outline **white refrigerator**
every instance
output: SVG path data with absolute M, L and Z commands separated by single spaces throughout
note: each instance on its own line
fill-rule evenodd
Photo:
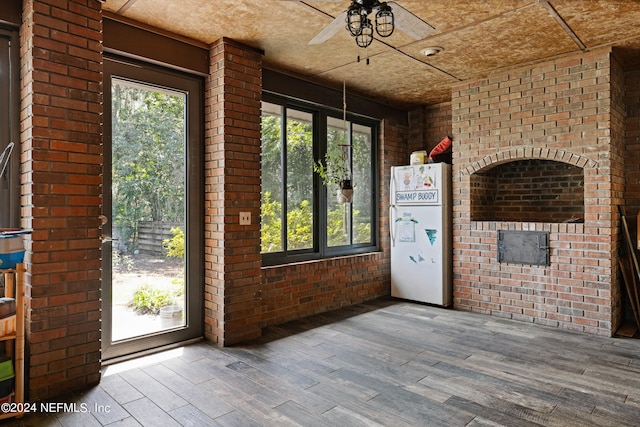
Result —
M 451 174 L 451 165 L 444 163 L 433 163 L 416 165 L 392 167 L 391 172 L 390 195 L 391 273 L 391 295 L 394 297 L 449 307 L 452 303 L 452 234 L 451 217 L 452 213 Z

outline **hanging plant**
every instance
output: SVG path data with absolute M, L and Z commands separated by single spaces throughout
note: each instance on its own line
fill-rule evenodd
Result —
M 327 152 L 325 156 L 324 163 L 322 160 L 314 162 L 313 169 L 320 177 L 327 188 L 331 186 L 337 185 L 337 197 L 339 203 L 351 203 L 353 195 L 353 185 L 351 177 L 351 173 L 348 162 L 348 157 L 337 151 Z

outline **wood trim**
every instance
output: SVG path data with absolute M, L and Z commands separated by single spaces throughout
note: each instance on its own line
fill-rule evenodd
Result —
M 0 23 L 4 23 L 16 26 L 20 26 L 22 19 L 22 2 L 18 1 L 5 1 L 0 8 Z
M 343 110 L 343 90 L 332 89 L 314 82 L 291 76 L 278 71 L 263 68 L 263 90 L 272 93 L 298 99 L 339 110 Z M 377 119 L 394 119 L 398 124 L 408 125 L 408 115 L 406 111 L 370 100 L 354 94 L 350 94 L 347 87 L 347 112 Z
M 209 48 L 205 44 L 189 39 L 177 36 L 172 36 L 157 29 L 129 20 L 105 12 L 103 18 L 104 51 L 130 58 L 142 60 L 178 70 L 205 76 L 209 74 Z

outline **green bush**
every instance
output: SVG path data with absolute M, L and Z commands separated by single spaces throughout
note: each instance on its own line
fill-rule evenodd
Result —
M 178 227 L 175 227 L 170 230 L 173 236 L 172 238 L 163 240 L 163 245 L 168 249 L 167 257 L 172 257 L 182 259 L 184 258 L 185 248 L 185 238 L 184 231 Z
M 156 288 L 148 284 L 143 284 L 135 290 L 130 305 L 137 312 L 141 314 L 158 314 L 161 308 L 174 303 L 176 292 L 166 289 Z

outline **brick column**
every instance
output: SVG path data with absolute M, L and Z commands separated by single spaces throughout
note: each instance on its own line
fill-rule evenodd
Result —
M 23 23 L 20 34 L 21 62 L 22 226 L 33 229 L 28 245 L 27 258 L 26 316 L 28 390 L 30 402 L 97 383 L 100 377 L 100 251 L 99 226 L 102 161 L 101 135 L 102 131 L 102 36 L 101 3 L 95 0 L 74 0 L 64 1 L 24 0 L 23 5 Z
M 223 346 L 255 338 L 261 336 L 261 279 L 260 220 L 261 172 L 260 168 L 261 134 L 260 128 L 262 53 L 228 39 L 222 39 L 212 45 L 210 52 L 210 73 L 206 83 L 205 106 L 205 337 Z M 251 212 L 251 225 L 239 225 L 239 212 Z

